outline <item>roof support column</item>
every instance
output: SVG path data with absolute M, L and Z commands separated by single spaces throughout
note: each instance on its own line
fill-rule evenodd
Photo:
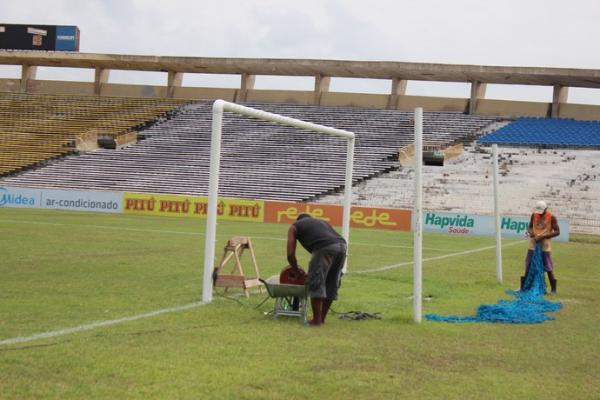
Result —
M 111 70 L 107 69 L 97 67 L 96 69 L 95 67 L 94 89 L 94 94 L 96 95 L 100 95 L 101 93 L 102 86 L 103 84 L 107 84 L 109 79 L 110 71 Z
M 28 81 L 31 80 L 35 80 L 36 78 L 37 70 L 37 66 L 33 66 L 25 64 L 21 66 L 21 72 L 20 91 L 23 92 L 27 92 Z
M 388 100 L 387 109 L 398 109 L 398 101 L 400 96 L 404 96 L 406 93 L 407 84 L 407 80 L 397 78 L 392 79 L 391 93 Z
M 321 103 L 322 94 L 328 92 L 330 87 L 331 77 L 325 76 L 319 74 L 315 76 L 314 105 L 320 105 Z
M 168 98 L 172 98 L 174 97 L 175 89 L 176 87 L 180 87 L 182 86 L 183 76 L 185 74 L 173 71 L 168 71 L 167 95 Z
M 238 101 L 243 102 L 247 101 L 248 91 L 254 89 L 256 79 L 256 75 L 252 75 L 244 72 L 241 76 L 241 87 L 238 95 L 236 99 Z
M 475 114 L 477 107 L 477 103 L 479 99 L 484 99 L 486 90 L 487 84 L 479 81 L 471 81 L 471 95 L 469 105 L 469 114 Z
M 568 87 L 560 85 L 554 85 L 553 90 L 553 99 L 551 111 L 551 118 L 559 118 L 560 104 L 563 103 L 567 103 L 568 97 Z

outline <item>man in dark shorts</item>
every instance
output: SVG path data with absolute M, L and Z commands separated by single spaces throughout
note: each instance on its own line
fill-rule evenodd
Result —
M 323 324 L 332 303 L 336 299 L 347 251 L 346 242 L 327 222 L 314 218 L 308 214 L 300 214 L 288 230 L 287 257 L 289 264 L 294 268 L 298 268 L 296 256 L 296 240 L 312 255 L 309 264 L 307 282 L 309 296 L 313 313 L 313 318 L 309 324 L 313 326 L 319 326 Z

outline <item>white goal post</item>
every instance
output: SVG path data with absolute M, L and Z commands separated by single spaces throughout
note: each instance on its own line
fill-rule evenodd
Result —
M 347 152 L 345 178 L 345 191 L 343 201 L 342 235 L 349 245 L 350 212 L 355 138 L 354 133 L 348 131 L 316 124 L 247 107 L 221 100 L 216 100 L 213 104 L 209 188 L 204 255 L 204 267 L 202 297 L 203 302 L 208 303 L 212 301 L 213 286 L 212 281 L 212 276 L 214 264 L 218 194 L 223 112 L 227 111 L 253 118 L 307 130 L 318 133 L 340 137 L 347 140 Z
M 414 112 L 414 118 L 415 122 L 414 129 L 414 163 L 415 173 L 414 188 L 413 225 L 414 229 L 413 236 L 413 319 L 415 323 L 420 323 L 422 319 L 422 235 L 423 230 L 422 223 L 423 219 L 422 216 L 423 212 L 422 207 L 422 181 L 423 153 L 422 149 L 423 123 L 423 108 L 416 108 Z

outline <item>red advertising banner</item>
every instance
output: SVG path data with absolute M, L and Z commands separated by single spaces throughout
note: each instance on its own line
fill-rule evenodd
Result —
M 352 207 L 351 210 L 350 223 L 352 227 L 357 227 L 383 229 L 406 231 L 411 231 L 411 211 L 409 210 L 385 208 L 361 207 Z
M 342 226 L 342 221 L 343 207 L 339 205 L 311 203 L 301 203 L 285 202 L 265 201 L 265 208 L 264 221 L 272 223 L 283 223 L 290 224 L 294 222 L 299 214 L 304 213 L 311 214 L 313 217 L 325 220 L 334 226 Z M 399 209 L 364 207 L 352 207 L 351 211 L 350 220 L 351 227 L 358 227 L 393 230 L 410 231 L 411 221 L 411 211 Z

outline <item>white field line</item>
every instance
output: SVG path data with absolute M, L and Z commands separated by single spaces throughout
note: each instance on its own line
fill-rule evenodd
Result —
M 459 256 L 479 252 L 491 249 L 495 249 L 496 245 L 492 246 L 488 246 L 469 250 L 437 256 L 423 259 L 423 262 L 439 260 Z M 397 268 L 404 266 L 413 265 L 413 261 L 403 262 L 404 263 L 395 264 L 373 269 L 366 270 L 350 271 L 349 274 L 362 274 L 378 272 L 385 271 Z M 507 247 L 523 243 L 520 241 L 515 242 L 511 243 L 501 246 L 503 247 Z
M 39 225 L 62 226 L 67 226 L 104 229 L 111 230 L 129 231 L 138 232 L 163 233 L 173 234 L 188 235 L 196 235 L 203 236 L 203 233 L 193 232 L 178 231 L 166 230 L 150 229 L 138 228 L 131 228 L 120 226 L 93 225 L 87 224 L 75 224 L 55 223 L 51 222 L 31 221 L 24 221 L 5 219 L 0 219 L 0 222 L 14 223 L 21 224 Z
M 30 336 L 18 337 L 2 340 L 0 342 L 0 346 L 7 345 L 11 345 L 29 342 L 41 339 L 52 338 L 94 329 L 118 324 L 156 316 L 167 313 L 184 311 L 202 306 L 206 304 L 202 302 L 196 302 L 185 305 L 157 310 L 150 312 L 112 320 L 100 321 L 90 323 L 81 325 L 75 327 L 41 333 L 35 334 Z
M 20 224 L 40 225 L 61 226 L 71 226 L 88 228 L 112 230 L 151 233 L 171 234 L 197 236 L 204 236 L 204 232 L 191 232 L 170 230 L 139 228 L 133 228 L 118 226 L 97 225 L 85 224 L 70 224 L 49 222 L 33 221 L 24 221 L 8 219 L 0 219 L 0 223 L 2 222 Z M 378 247 L 395 248 L 401 248 L 412 249 L 412 246 L 402 245 L 384 245 L 380 244 L 374 245 L 370 243 L 355 242 L 351 242 L 351 245 L 366 245 Z M 287 234 L 286 237 L 250 236 L 256 240 L 266 240 L 287 241 Z M 426 250 L 439 251 L 447 251 L 450 249 L 422 247 Z

